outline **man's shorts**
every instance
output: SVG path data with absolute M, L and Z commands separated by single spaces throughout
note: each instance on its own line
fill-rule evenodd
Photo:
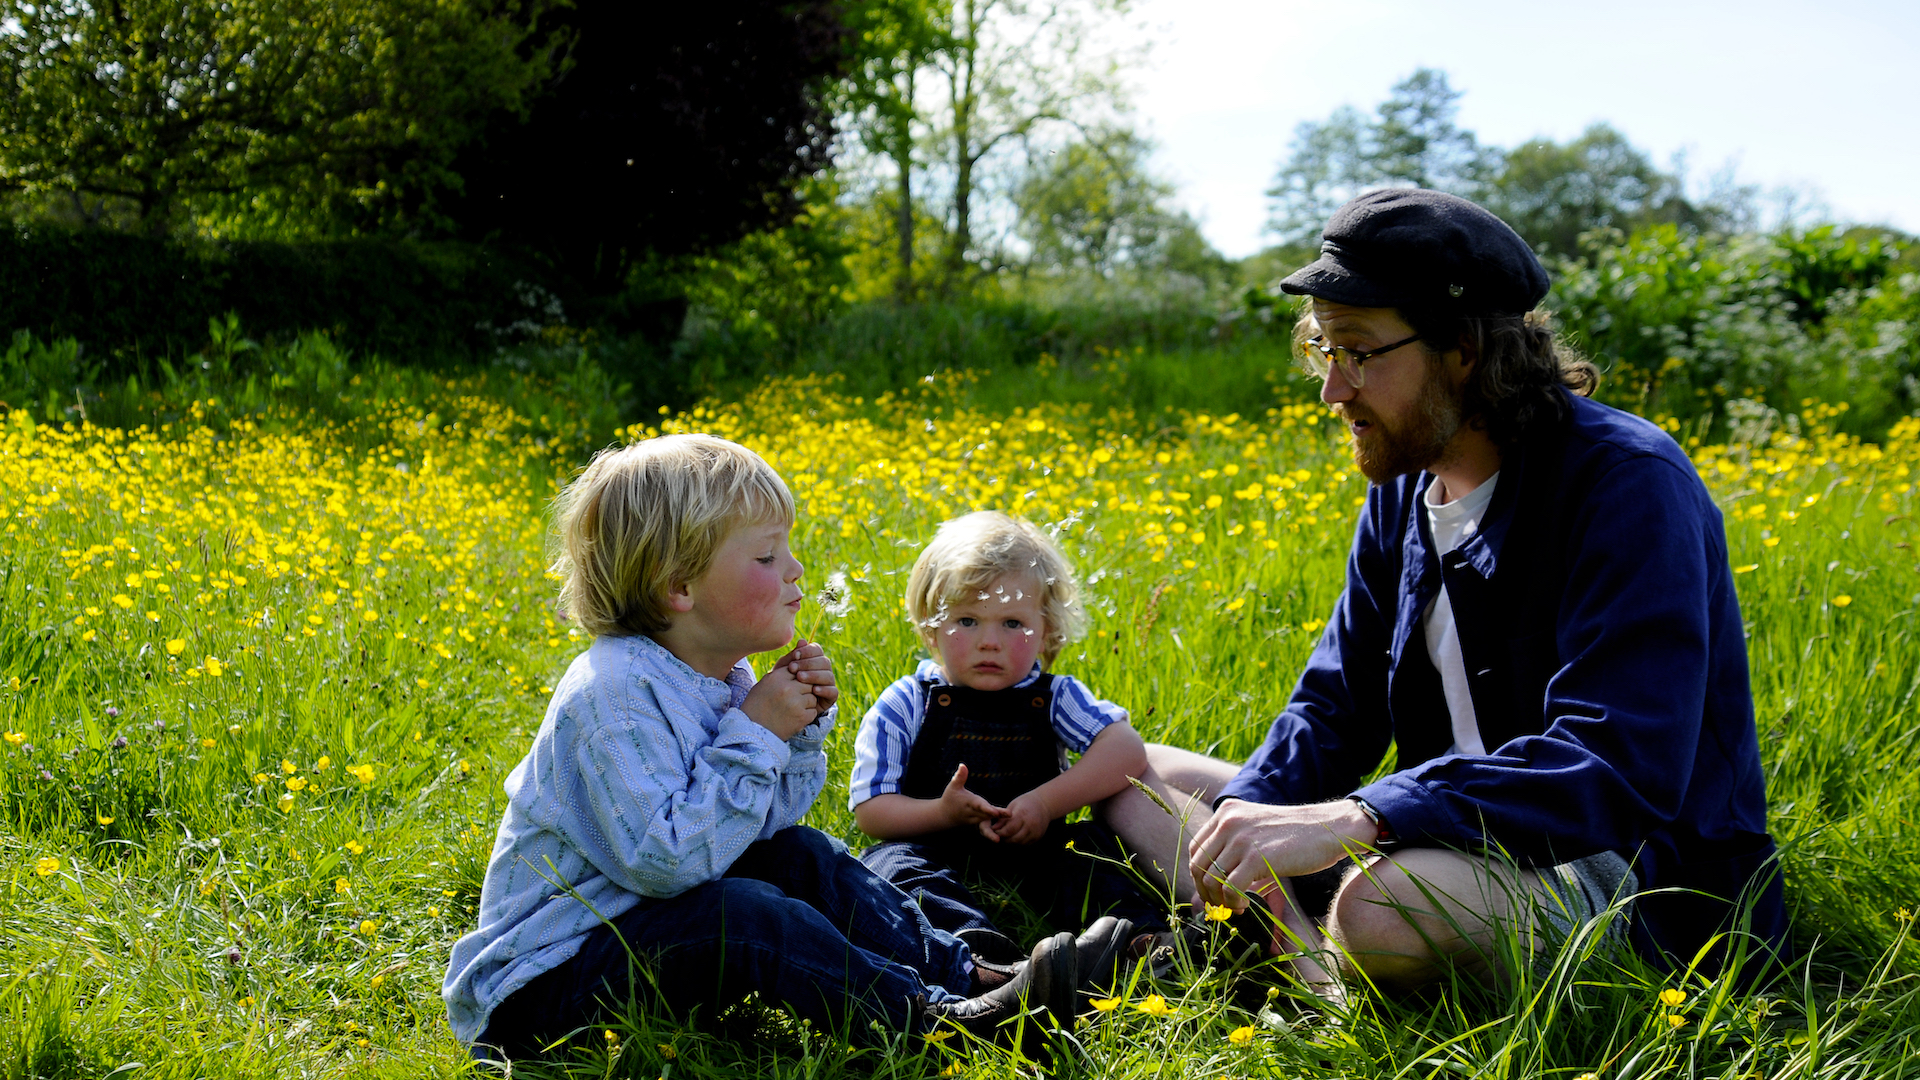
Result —
M 1633 896 L 1640 890 L 1637 875 L 1617 852 L 1605 851 L 1591 856 L 1556 865 L 1540 874 L 1552 895 L 1541 903 L 1540 912 L 1555 942 L 1564 941 L 1580 927 L 1605 911 L 1615 903 Z M 1626 944 L 1627 921 L 1623 914 L 1611 921 L 1605 932 L 1610 942 Z
M 1550 891 L 1539 903 L 1540 918 L 1556 946 L 1619 900 L 1634 896 L 1640 888 L 1636 874 L 1618 853 L 1606 851 L 1538 871 L 1540 879 Z M 1302 910 L 1323 921 L 1334 897 L 1345 878 L 1359 871 L 1359 863 L 1345 861 L 1318 873 L 1290 880 Z M 1627 919 L 1616 916 L 1605 930 L 1608 940 L 1623 946 L 1627 943 Z

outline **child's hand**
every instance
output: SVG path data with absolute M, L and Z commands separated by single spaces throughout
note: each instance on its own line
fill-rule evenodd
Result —
M 1015 798 L 1004 811 L 1005 816 L 993 824 L 992 828 L 1001 842 L 1023 844 L 1035 842 L 1044 836 L 1052 817 L 1044 801 L 1032 791 Z
M 753 686 L 740 708 L 751 720 L 772 732 L 784 742 L 798 734 L 814 720 L 819 711 L 814 687 L 802 681 L 784 663 L 774 667 Z
M 799 681 L 811 687 L 815 698 L 816 716 L 824 714 L 837 700 L 838 692 L 831 661 L 819 644 L 800 639 L 790 651 L 775 662 L 774 667 L 788 671 Z
M 959 765 L 939 799 L 941 810 L 950 826 L 981 823 L 983 833 L 991 840 L 998 840 L 988 829 L 988 824 L 1003 817 L 1007 812 L 965 787 L 969 773 L 965 763 Z

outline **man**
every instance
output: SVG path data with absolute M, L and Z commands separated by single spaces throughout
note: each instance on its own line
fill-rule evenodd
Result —
M 1171 747 L 1151 746 L 1148 780 L 1176 809 L 1188 807 L 1189 864 L 1173 874 L 1180 897 L 1240 908 L 1260 896 L 1309 956 L 1299 968 L 1310 981 L 1329 979 L 1311 958 L 1326 948 L 1378 986 L 1412 989 L 1451 966 L 1493 975 L 1527 957 L 1500 954 L 1502 941 L 1537 950 L 1619 898 L 1635 895 L 1626 928 L 1635 949 L 1658 962 L 1685 964 L 1719 931 L 1735 929 L 1736 900 L 1750 892 L 1749 942 L 1780 945 L 1786 926 L 1755 735 L 1743 632 L 1719 513 L 1683 452 L 1654 425 L 1587 399 L 1597 379 L 1591 364 L 1562 354 L 1536 305 L 1548 294 L 1547 273 L 1520 237 L 1486 209 L 1440 192 L 1401 189 L 1370 193 L 1343 206 L 1325 227 L 1321 257 L 1281 284 L 1313 301 L 1297 332 L 1305 364 L 1323 379 L 1322 398 L 1347 425 L 1357 465 L 1372 483 L 1355 535 L 1342 596 L 1287 705 L 1244 768 Z M 1183 846 L 1175 821 L 1130 792 L 1103 809 L 1134 850 L 1160 854 Z M 1322 917 L 1299 907 L 1293 879 L 1353 863 Z M 1361 786 L 1393 743 L 1398 770 Z

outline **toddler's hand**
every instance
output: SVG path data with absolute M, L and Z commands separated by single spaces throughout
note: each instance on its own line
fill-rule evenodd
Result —
M 940 796 L 941 809 L 952 826 L 981 823 L 985 832 L 985 825 L 1003 817 L 1007 812 L 977 794 L 966 789 L 965 785 L 968 775 L 968 767 L 961 763 Z M 998 840 L 991 833 L 987 832 L 988 839 Z
M 1005 817 L 993 824 L 992 828 L 1002 842 L 1023 844 L 1035 842 L 1043 837 L 1051 820 L 1051 815 L 1041 799 L 1032 791 L 1015 798 L 1005 810 Z
M 816 716 L 824 714 L 837 700 L 838 692 L 831 661 L 819 644 L 800 639 L 790 651 L 775 662 L 774 668 L 788 671 L 798 680 L 812 688 L 816 706 Z
M 810 724 L 818 713 L 814 687 L 802 682 L 785 665 L 777 665 L 753 686 L 740 708 L 751 720 L 772 732 L 783 741 L 790 740 Z

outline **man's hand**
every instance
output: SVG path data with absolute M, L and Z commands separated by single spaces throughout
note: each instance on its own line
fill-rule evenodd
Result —
M 1043 837 L 1052 818 L 1049 808 L 1036 791 L 1031 791 L 1014 798 L 1005 811 L 1005 817 L 991 825 L 993 838 L 1002 842 L 1024 844 L 1035 842 Z
M 1006 815 L 1006 811 L 965 788 L 969 768 L 962 762 L 939 797 L 940 811 L 950 827 L 980 823 L 983 832 L 992 840 L 989 824 Z
M 821 711 L 817 701 L 817 687 L 801 680 L 785 663 L 775 666 L 753 686 L 740 708 L 751 720 L 772 732 L 783 741 L 790 740 L 808 726 Z
M 1377 836 L 1378 829 L 1352 801 L 1295 806 L 1275 806 L 1233 799 L 1220 806 L 1192 840 L 1189 850 L 1191 872 L 1200 895 L 1208 903 L 1244 910 L 1250 896 L 1265 896 L 1280 880 L 1325 869 L 1353 851 L 1365 850 Z
M 838 693 L 831 660 L 818 643 L 800 639 L 789 652 L 775 661 L 773 668 L 789 672 L 798 681 L 811 687 L 815 698 L 816 716 L 821 715 L 837 701 Z

